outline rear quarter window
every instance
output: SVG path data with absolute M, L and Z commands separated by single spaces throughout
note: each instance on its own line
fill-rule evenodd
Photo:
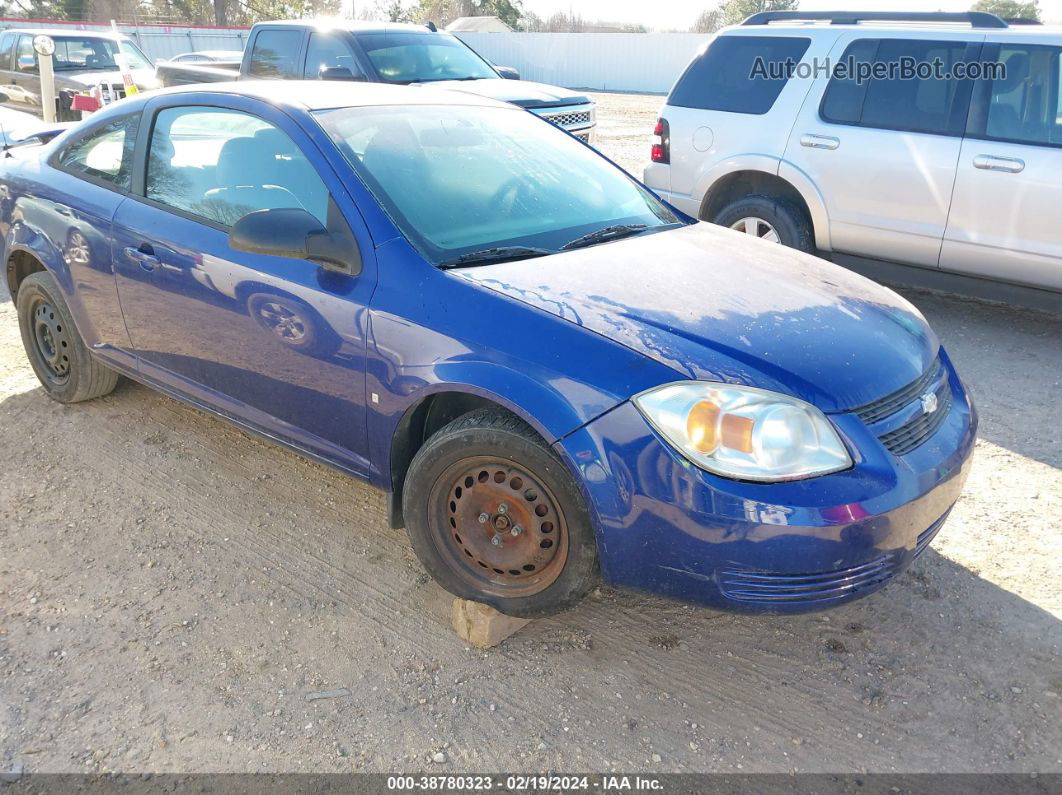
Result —
M 711 43 L 704 53 L 692 62 L 676 84 L 668 98 L 668 105 L 690 108 L 761 115 L 769 111 L 788 81 L 786 64 L 799 62 L 809 45 L 811 39 L 792 37 L 721 36 Z

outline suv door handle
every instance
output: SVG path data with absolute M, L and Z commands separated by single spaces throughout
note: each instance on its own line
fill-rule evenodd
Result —
M 147 271 L 153 271 L 160 263 L 160 259 L 154 254 L 154 250 L 150 244 L 144 243 L 139 248 L 127 247 L 124 250 L 125 255 L 131 260 L 138 263 L 143 270 Z
M 1018 173 L 1024 170 L 1025 166 L 1025 162 L 1018 158 L 999 157 L 987 155 L 977 155 L 973 161 L 973 165 L 979 169 L 1011 173 Z
M 839 139 L 835 137 L 810 134 L 803 134 L 800 139 L 800 144 L 805 147 L 830 150 L 834 150 L 838 148 L 840 143 Z

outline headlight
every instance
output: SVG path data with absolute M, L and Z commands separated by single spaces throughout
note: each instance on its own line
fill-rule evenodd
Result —
M 636 396 L 633 401 L 649 422 L 679 452 L 699 467 L 725 477 L 757 481 L 792 480 L 835 472 L 852 466 L 851 458 L 833 427 L 819 409 L 801 400 L 761 389 L 710 382 L 688 381 L 661 386 Z

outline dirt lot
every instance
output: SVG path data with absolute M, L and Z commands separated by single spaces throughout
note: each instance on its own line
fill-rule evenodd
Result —
M 740 617 L 604 589 L 568 615 L 533 623 L 501 647 L 486 653 L 471 651 L 447 628 L 448 598 L 424 575 L 402 534 L 386 527 L 381 495 L 324 467 L 252 438 L 218 420 L 129 382 L 105 399 L 66 408 L 45 398 L 25 361 L 9 296 L 0 298 L 0 769 L 22 765 L 26 771 L 409 771 L 413 770 L 888 771 L 1062 771 L 1062 533 L 1062 318 L 931 294 L 906 292 L 936 327 L 975 397 L 983 419 L 974 472 L 946 528 L 915 567 L 882 592 L 830 613 L 793 618 Z M 632 169 L 642 160 L 659 98 L 601 96 L 601 147 Z M 339 687 L 350 694 L 308 701 L 308 695 Z

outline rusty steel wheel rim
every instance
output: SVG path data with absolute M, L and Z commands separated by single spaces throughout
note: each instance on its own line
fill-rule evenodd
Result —
M 509 598 L 529 596 L 539 593 L 554 583 L 563 569 L 568 555 L 568 528 L 556 496 L 541 480 L 526 469 L 507 460 L 488 455 L 460 460 L 449 466 L 434 483 L 429 500 L 429 527 L 434 543 L 453 571 L 469 584 L 484 593 Z

